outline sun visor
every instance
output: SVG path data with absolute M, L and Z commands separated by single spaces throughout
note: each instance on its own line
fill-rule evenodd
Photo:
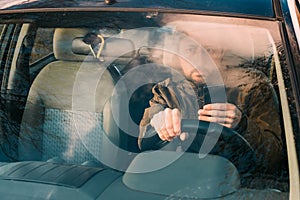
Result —
M 222 51 L 222 65 L 227 66 L 237 66 L 246 61 L 252 62 L 259 57 L 268 58 L 273 55 L 272 46 L 270 43 L 268 30 L 261 28 L 245 25 L 237 25 L 203 22 L 178 20 L 170 22 L 165 26 L 172 27 L 176 34 L 180 33 L 187 39 L 193 41 L 208 51 L 214 61 L 216 55 L 213 53 Z M 170 37 L 165 39 L 165 45 L 173 45 L 175 49 L 181 49 L 183 48 L 175 45 L 181 43 L 174 43 L 174 38 Z M 174 55 L 165 55 L 164 59 L 166 63 L 172 66 L 174 65 Z

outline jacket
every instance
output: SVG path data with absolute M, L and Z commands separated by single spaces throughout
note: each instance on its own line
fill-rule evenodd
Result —
M 273 87 L 266 76 L 261 72 L 253 69 L 235 68 L 228 68 L 222 73 L 225 89 L 227 102 L 236 105 L 242 113 L 242 118 L 238 126 L 234 130 L 246 139 L 254 151 L 256 158 L 256 163 L 259 170 L 267 172 L 273 171 L 277 171 L 282 161 L 283 153 L 283 146 L 279 112 L 278 100 Z M 197 119 L 198 116 L 197 111 L 204 106 L 203 86 L 197 86 L 192 82 L 182 78 L 175 77 L 171 77 L 157 84 L 152 88 L 153 97 L 150 101 L 150 107 L 146 109 L 140 124 L 140 131 L 138 143 L 141 151 L 160 149 L 168 143 L 160 140 L 157 134 L 153 134 L 150 130 L 151 128 L 150 121 L 155 114 L 167 108 L 176 108 L 180 110 L 183 119 Z M 192 152 L 199 152 L 203 140 L 200 135 L 196 135 L 190 142 L 185 150 Z

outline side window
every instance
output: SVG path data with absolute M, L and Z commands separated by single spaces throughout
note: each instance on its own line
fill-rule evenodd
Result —
M 295 0 L 295 6 L 294 4 L 295 10 L 295 15 L 297 16 L 294 16 L 293 23 L 294 28 L 296 33 L 296 37 L 298 41 L 298 45 L 300 49 L 300 0 Z
M 296 6 L 295 6 L 297 18 L 300 25 L 300 1 L 296 2 L 298 1 L 296 0 L 295 1 Z
M 30 65 L 39 60 L 46 57 L 47 56 L 52 53 L 53 53 L 53 37 L 54 29 L 52 28 L 40 28 L 37 30 L 36 37 L 34 43 L 30 60 Z

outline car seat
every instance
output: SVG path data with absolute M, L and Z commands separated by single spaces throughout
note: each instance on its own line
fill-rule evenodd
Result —
M 103 156 L 107 156 L 113 159 L 117 151 L 105 152 L 109 154 L 104 154 L 106 146 L 112 144 L 116 146 L 120 145 L 120 140 L 119 131 L 111 111 L 110 99 L 112 95 L 115 81 L 108 67 L 108 60 L 115 57 L 119 57 L 120 63 L 131 58 L 131 54 L 122 55 L 127 52 L 133 52 L 133 43 L 129 40 L 118 38 L 111 39 L 106 42 L 101 53 L 103 57 L 101 62 L 93 56 L 90 50 L 89 45 L 83 42 L 84 37 L 91 30 L 78 28 L 57 28 L 54 34 L 53 47 L 56 61 L 50 63 L 43 68 L 34 81 L 30 90 L 22 120 L 19 143 L 19 160 L 38 160 L 45 161 L 49 160 L 57 162 L 76 164 L 89 163 L 100 163 L 99 161 Z

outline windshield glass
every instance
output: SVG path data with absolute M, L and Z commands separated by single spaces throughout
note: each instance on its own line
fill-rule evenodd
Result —
M 264 189 L 270 192 L 281 192 L 285 195 L 289 188 L 288 179 L 285 137 L 288 132 L 285 128 L 286 123 L 292 124 L 294 108 L 293 98 L 283 99 L 281 94 L 290 95 L 289 82 L 284 83 L 278 76 L 288 78 L 280 71 L 286 67 L 278 23 L 269 21 L 185 14 L 117 12 L 89 13 L 43 13 L 50 20 L 46 24 L 40 14 L 33 23 L 12 23 L 2 24 L 1 47 L 8 54 L 0 53 L 1 62 L 9 63 L 1 75 L 4 102 L 1 116 L 4 142 L 2 159 L 9 162 L 22 161 L 39 161 L 55 163 L 109 168 L 126 174 L 122 182 L 131 189 L 169 196 L 212 198 L 224 196 L 243 188 L 247 191 L 253 189 Z M 186 175 L 183 182 L 172 189 L 156 188 L 153 177 L 163 177 L 185 168 L 193 172 L 193 176 Z M 213 193 L 203 189 L 209 179 L 219 183 L 211 185 Z M 149 174 L 141 181 L 131 174 Z M 291 116 L 283 117 L 283 113 L 291 113 Z M 40 181 L 53 182 L 47 179 L 41 180 L 36 176 Z M 207 172 L 197 168 L 206 167 Z M 290 107 L 282 106 L 283 101 Z M 198 163 L 197 167 L 188 162 Z

